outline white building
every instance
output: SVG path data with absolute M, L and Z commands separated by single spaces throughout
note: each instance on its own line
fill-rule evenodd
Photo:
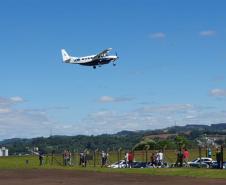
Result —
M 2 147 L 1 149 L 0 147 L 0 157 L 4 156 L 8 156 L 8 149 L 6 147 Z

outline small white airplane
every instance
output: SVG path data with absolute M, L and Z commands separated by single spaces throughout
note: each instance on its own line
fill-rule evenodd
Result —
M 81 57 L 75 57 L 71 56 L 67 53 L 65 49 L 61 49 L 62 56 L 64 64 L 65 63 L 74 64 L 78 64 L 86 66 L 93 66 L 94 70 L 98 65 L 100 67 L 102 65 L 107 64 L 111 62 L 113 62 L 113 66 L 117 65 L 115 63 L 117 59 L 119 59 L 116 52 L 116 55 L 108 55 L 108 54 L 112 49 L 113 48 L 108 48 L 98 54 L 94 55 L 87 56 Z

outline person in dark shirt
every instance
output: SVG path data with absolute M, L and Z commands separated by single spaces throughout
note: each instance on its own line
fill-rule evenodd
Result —
M 183 153 L 181 149 L 179 149 L 177 153 L 177 160 L 175 165 L 178 167 L 182 167 L 183 165 Z M 178 166 L 178 164 L 179 164 L 179 165 Z
M 39 151 L 39 164 L 41 167 L 44 163 L 43 164 L 44 158 L 44 152 L 43 151 Z
M 220 148 L 217 148 L 216 154 L 217 168 L 220 169 L 221 167 L 221 153 Z

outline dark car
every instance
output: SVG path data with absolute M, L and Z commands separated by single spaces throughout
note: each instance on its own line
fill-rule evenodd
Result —
M 133 164 L 133 168 L 146 168 L 147 167 L 147 163 L 145 162 L 134 162 Z
M 217 162 L 213 162 L 210 167 L 210 168 L 214 169 L 218 169 L 218 163 Z M 226 169 L 226 162 L 223 162 L 223 169 Z

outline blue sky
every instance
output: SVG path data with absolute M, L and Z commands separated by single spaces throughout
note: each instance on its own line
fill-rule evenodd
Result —
M 0 138 L 47 136 L 51 133 L 68 135 L 113 133 L 123 130 L 134 130 L 162 128 L 173 125 L 198 124 L 210 124 L 222 122 L 226 122 L 226 78 L 225 74 L 226 64 L 226 2 L 222 0 L 190 1 L 172 0 L 143 0 L 139 1 L 119 0 L 74 1 L 70 0 L 58 1 L 30 0 L 10 0 L 1 3 L 0 10 L 0 49 L 1 53 L 0 68 Z M 75 65 L 62 64 L 60 49 L 65 48 L 71 55 L 80 56 L 94 54 L 108 47 L 113 47 L 112 53 L 117 52 L 120 58 L 116 67 L 109 64 L 96 69 Z

